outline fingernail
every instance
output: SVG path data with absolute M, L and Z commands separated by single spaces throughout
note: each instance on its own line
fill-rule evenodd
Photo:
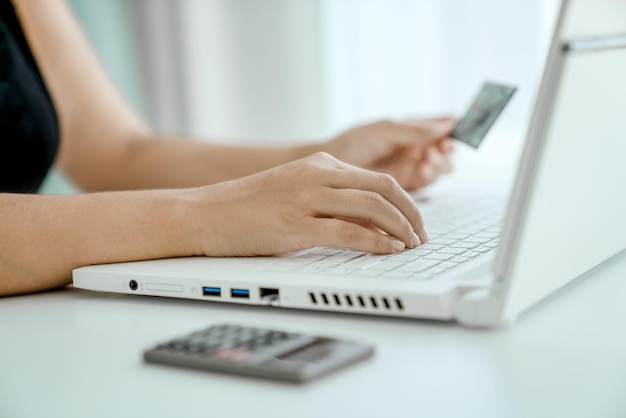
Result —
M 396 240 L 392 240 L 391 243 L 393 251 L 397 253 L 402 251 L 405 249 L 405 245 L 403 242 Z
M 423 242 L 425 242 L 429 239 L 427 230 L 425 226 L 423 226 L 420 231 L 422 236 L 423 236 Z
M 419 246 L 421 245 L 421 241 L 415 232 L 413 234 L 412 244 L 414 248 Z

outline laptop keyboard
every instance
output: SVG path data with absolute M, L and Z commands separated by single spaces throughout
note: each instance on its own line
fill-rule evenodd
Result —
M 498 244 L 504 214 L 502 200 L 491 198 L 475 199 L 461 202 L 444 201 L 432 206 L 426 206 L 422 211 L 429 236 L 429 242 L 416 248 L 390 255 L 376 255 L 350 250 L 318 247 L 307 251 L 280 258 L 263 268 L 267 271 L 275 271 L 344 276 L 352 276 L 397 280 L 430 280 L 469 261 L 492 255 Z

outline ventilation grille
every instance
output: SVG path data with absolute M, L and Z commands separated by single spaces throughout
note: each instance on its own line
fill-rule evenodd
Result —
M 394 311 L 404 311 L 404 305 L 401 299 L 397 297 L 393 297 L 377 295 L 340 293 L 320 291 L 310 291 L 308 294 L 311 305 L 318 306 L 326 306 L 336 308 L 340 308 L 348 310 L 371 310 Z

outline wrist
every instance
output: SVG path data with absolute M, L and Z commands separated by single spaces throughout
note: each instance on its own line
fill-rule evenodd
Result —
M 292 161 L 300 159 L 308 156 L 318 152 L 326 152 L 330 153 L 330 143 L 316 143 L 306 145 L 294 146 L 287 149 L 287 161 Z
M 207 233 L 206 221 L 207 215 L 206 200 L 202 191 L 206 187 L 167 191 L 170 193 L 169 199 L 170 216 L 178 221 L 173 225 L 173 229 L 171 239 L 173 246 L 172 251 L 176 253 L 180 256 L 191 256 L 204 255 L 203 244 Z

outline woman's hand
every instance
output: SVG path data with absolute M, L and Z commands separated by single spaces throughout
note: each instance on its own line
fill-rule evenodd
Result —
M 347 163 L 368 169 L 392 175 L 403 188 L 410 190 L 425 186 L 433 182 L 441 175 L 451 171 L 452 165 L 449 157 L 454 148 L 454 142 L 449 136 L 456 122 L 455 118 L 435 118 L 399 123 L 384 121 L 358 127 L 346 132 L 327 144 L 326 150 L 339 159 Z
M 390 175 L 372 172 L 348 165 L 325 153 L 317 153 L 308 157 L 247 177 L 198 189 L 200 206 L 197 218 L 202 239 L 201 252 L 209 256 L 244 256 L 277 254 L 319 246 L 346 248 L 380 254 L 393 253 L 417 246 L 428 240 L 420 214 L 411 198 Z

